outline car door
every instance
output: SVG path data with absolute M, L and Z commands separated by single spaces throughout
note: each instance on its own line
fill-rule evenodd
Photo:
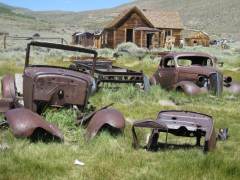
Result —
M 158 72 L 157 77 L 158 75 L 158 81 L 162 87 L 167 89 L 171 89 L 176 82 L 177 78 L 177 72 L 176 63 L 174 59 L 175 58 L 170 56 L 163 58 L 159 66 Z

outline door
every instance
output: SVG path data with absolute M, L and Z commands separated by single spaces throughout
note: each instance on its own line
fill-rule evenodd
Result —
M 133 29 L 127 29 L 126 32 L 126 42 L 133 42 Z
M 153 34 L 151 33 L 152 34 L 147 34 L 147 47 L 148 49 L 152 47 L 152 42 Z
M 177 71 L 176 65 L 175 61 L 173 57 L 167 57 L 163 59 L 162 60 L 159 66 L 158 73 L 158 80 L 160 84 L 163 88 L 169 89 L 173 88 L 173 87 L 177 81 L 178 76 Z

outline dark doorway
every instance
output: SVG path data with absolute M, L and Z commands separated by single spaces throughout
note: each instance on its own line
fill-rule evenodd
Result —
M 147 48 L 150 48 L 152 45 L 152 40 L 153 34 L 151 33 L 152 34 L 147 34 Z
M 126 34 L 126 42 L 133 42 L 133 29 L 127 29 Z

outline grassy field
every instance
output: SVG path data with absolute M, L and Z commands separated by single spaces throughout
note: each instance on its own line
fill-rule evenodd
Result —
M 64 143 L 31 143 L 28 139 L 15 139 L 9 130 L 0 130 L 0 144 L 7 144 L 10 148 L 5 150 L 0 150 L 0 179 L 112 179 L 217 179 L 240 179 L 240 159 L 239 155 L 240 143 L 239 121 L 240 117 L 240 96 L 236 96 L 225 93 L 219 98 L 209 95 L 202 95 L 194 97 L 190 97 L 180 93 L 172 92 L 168 92 L 158 87 L 152 87 L 148 93 L 144 92 L 132 86 L 123 86 L 118 89 L 103 88 L 90 99 L 90 103 L 98 107 L 113 103 L 115 108 L 122 112 L 128 121 L 124 134 L 117 137 L 113 137 L 105 131 L 90 142 L 85 142 L 84 137 L 85 130 L 73 125 L 76 115 L 76 111 L 69 109 L 49 109 L 43 115 L 49 121 L 57 124 L 64 133 L 65 139 Z M 132 141 L 130 122 L 147 118 L 156 118 L 158 111 L 171 109 L 197 111 L 203 113 L 213 116 L 216 129 L 227 127 L 230 129 L 230 139 L 225 142 L 217 142 L 217 149 L 213 152 L 205 154 L 200 150 L 196 148 L 190 149 L 167 150 L 154 153 L 143 150 L 134 150 L 131 145 Z M 116 61 L 116 64 L 138 70 L 142 70 L 149 76 L 157 69 L 157 62 L 151 61 L 147 57 L 141 61 L 134 58 L 127 59 L 123 58 Z M 233 75 L 234 79 L 240 81 L 239 62 L 238 56 L 233 55 L 231 56 L 225 56 L 222 58 L 226 66 L 222 70 L 229 75 Z M 2 62 L 0 72 L 0 76 L 9 71 L 15 72 L 21 71 L 20 67 L 11 64 L 7 65 Z M 173 143 L 193 143 L 189 138 L 177 138 L 171 135 L 168 142 Z M 149 132 L 145 130 L 139 130 L 143 144 Z M 170 101 L 176 104 L 175 106 L 164 106 L 161 102 L 164 100 Z M 75 158 L 85 163 L 85 166 L 78 166 L 74 165 Z M 234 65 L 230 63 L 234 61 Z

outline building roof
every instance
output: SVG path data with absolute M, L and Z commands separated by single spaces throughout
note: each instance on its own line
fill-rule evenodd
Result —
M 143 13 L 138 7 L 134 6 L 134 7 L 126 9 L 118 14 L 112 21 L 109 21 L 111 22 L 104 27 L 107 28 L 112 28 L 118 25 L 123 21 L 126 19 L 127 19 L 128 16 L 134 12 L 138 14 L 141 18 L 142 16 L 143 21 L 144 19 L 145 21 L 150 27 L 154 27 L 152 23 L 151 25 L 151 22 L 147 19 Z
M 114 18 L 110 23 L 105 26 L 105 28 L 112 28 L 116 26 L 127 18 L 130 14 L 134 12 L 138 14 L 139 16 L 143 18 L 143 19 L 149 26 L 150 27 L 160 28 L 179 29 L 183 29 L 184 27 L 182 23 L 181 18 L 178 12 L 166 11 L 160 11 L 150 10 L 144 9 L 142 10 L 135 6 L 134 7 L 126 9 L 120 13 L 119 14 L 119 15 Z
M 182 23 L 182 21 L 180 16 L 178 12 L 172 11 L 157 11 L 147 10 L 143 10 L 144 15 L 147 17 L 154 26 L 154 27 L 159 28 L 179 29 L 183 29 L 184 27 Z
M 198 38 L 196 37 L 200 38 L 204 38 L 202 37 L 209 38 L 209 34 L 203 31 L 195 29 L 185 29 L 182 33 L 184 38 Z

